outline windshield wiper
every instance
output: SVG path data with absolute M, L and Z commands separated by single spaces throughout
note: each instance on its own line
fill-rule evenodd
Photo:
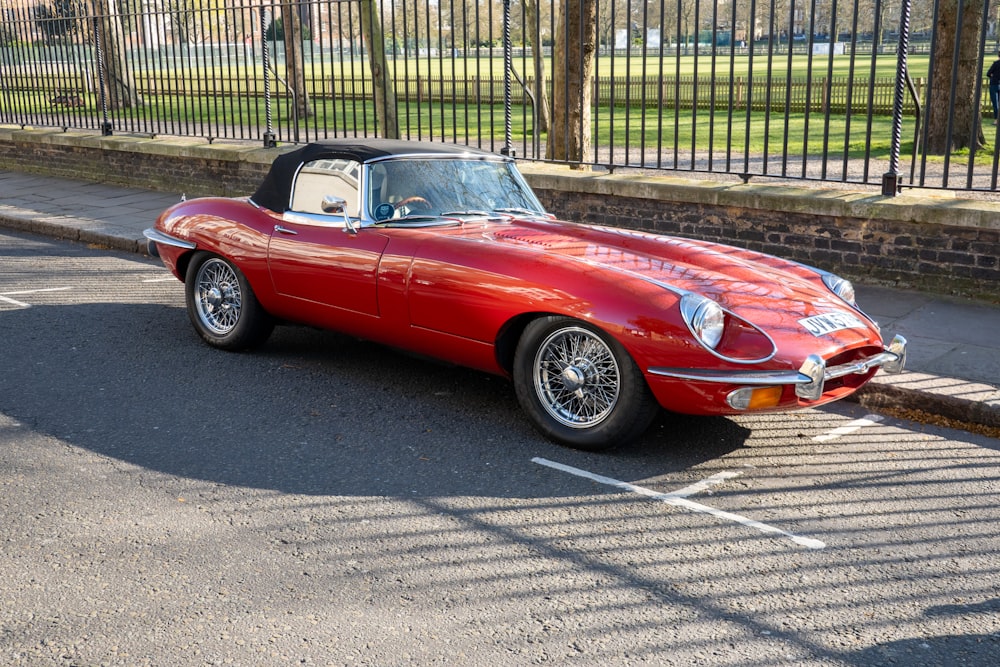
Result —
M 389 218 L 382 220 L 376 221 L 376 224 L 384 224 L 405 221 L 409 221 L 433 219 L 437 219 L 442 216 L 438 214 L 418 213 L 411 213 L 404 216 Z
M 494 209 L 494 212 L 501 213 L 526 215 L 531 216 L 537 216 L 541 215 L 540 212 L 518 207 L 508 207 L 506 208 L 500 208 Z
M 490 217 L 492 213 L 482 210 L 469 210 L 465 211 L 450 211 L 441 213 L 442 216 L 449 217 L 467 216 L 484 217 Z

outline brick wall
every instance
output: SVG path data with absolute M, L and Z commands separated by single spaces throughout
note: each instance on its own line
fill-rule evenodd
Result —
M 83 178 L 116 185 L 186 193 L 189 197 L 210 195 L 241 196 L 253 191 L 266 172 L 275 152 L 255 146 L 208 144 L 202 140 L 174 139 L 149 139 L 130 137 L 109 137 L 30 130 L 20 131 L 0 130 L 0 168 L 70 178 Z
M 521 169 L 547 209 L 568 220 L 646 230 L 737 245 L 808 263 L 864 283 L 893 285 L 1000 302 L 1000 204 L 943 197 L 905 190 L 905 196 L 888 198 L 868 192 L 835 191 L 816 188 L 685 180 L 659 176 L 601 175 L 528 162 Z M 203 141 L 99 136 L 52 131 L 0 128 L 0 168 L 184 193 L 190 197 L 204 195 L 241 196 L 255 190 L 277 150 L 243 145 L 208 144 Z

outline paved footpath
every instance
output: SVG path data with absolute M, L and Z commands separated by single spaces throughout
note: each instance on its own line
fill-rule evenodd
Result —
M 895 376 L 880 373 L 859 395 L 860 401 L 873 407 L 888 406 L 918 409 L 951 418 L 1000 427 L 1000 310 L 1000 306 L 892 288 L 857 285 L 858 300 L 864 310 L 879 322 L 887 338 L 900 333 L 909 340 L 907 371 Z M 144 254 L 147 246 L 141 231 L 151 226 L 161 211 L 179 200 L 182 193 L 166 193 L 0 170 L 0 228 L 19 230 Z

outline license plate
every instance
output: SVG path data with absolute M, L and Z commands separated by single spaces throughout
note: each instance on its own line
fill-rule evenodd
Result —
M 850 329 L 859 329 L 864 328 L 863 322 L 857 317 L 849 313 L 843 312 L 833 312 L 814 316 L 802 319 L 798 321 L 804 328 L 815 336 L 819 337 L 839 330 Z

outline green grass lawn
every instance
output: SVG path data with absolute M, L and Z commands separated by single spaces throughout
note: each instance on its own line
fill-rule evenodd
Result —
M 868 77 L 872 64 L 872 55 L 858 53 L 853 60 L 850 55 L 825 56 L 794 53 L 790 61 L 787 53 L 772 54 L 756 53 L 752 58 L 746 53 L 713 55 L 709 54 L 673 56 L 650 53 L 645 58 L 641 55 L 605 55 L 598 58 L 595 65 L 596 76 L 649 76 L 668 75 L 712 77 L 747 76 L 752 69 L 754 76 L 764 77 L 770 68 L 774 77 L 783 78 L 790 72 L 792 76 L 804 78 L 811 72 L 815 75 L 826 75 L 831 67 L 833 77 Z M 397 78 L 402 78 L 404 71 L 410 76 L 442 76 L 503 76 L 503 60 L 495 58 L 458 58 L 454 61 L 435 58 L 412 58 L 389 62 Z M 875 58 L 875 78 L 895 77 L 897 62 L 896 54 L 878 54 Z M 909 56 L 907 66 L 912 78 L 927 77 L 929 56 L 918 54 Z M 514 67 L 521 75 L 530 75 L 533 71 L 532 59 L 518 56 L 514 61 Z M 359 60 L 354 65 L 349 63 L 347 73 L 354 73 L 351 67 L 360 67 L 367 71 L 367 64 Z M 545 72 L 552 72 L 552 61 L 548 57 L 545 61 Z
M 754 155 L 785 153 L 792 155 L 827 155 L 832 158 L 888 157 L 890 149 L 891 118 L 884 116 L 830 114 L 785 113 L 779 108 L 770 112 L 737 110 L 731 114 L 726 110 L 619 107 L 600 106 L 592 112 L 593 145 L 620 148 L 673 150 Z M 226 136 L 225 131 L 213 131 L 241 124 L 264 127 L 267 109 L 262 98 L 167 96 L 146 95 L 142 107 L 112 111 L 112 118 L 117 124 L 150 125 L 163 133 Z M 414 137 L 466 141 L 477 138 L 504 141 L 504 106 L 405 101 L 400 100 L 396 108 L 401 132 Z M 360 100 L 313 100 L 313 116 L 299 119 L 300 125 L 323 129 L 334 135 L 350 133 L 373 134 L 376 124 L 373 105 Z M 514 107 L 511 120 L 512 141 L 517 144 L 532 142 L 533 120 L 529 107 Z M 293 117 L 287 100 L 277 99 L 272 102 L 272 121 L 275 128 L 293 128 Z M 98 101 L 86 98 L 86 106 L 60 112 L 68 114 L 100 115 Z M 909 118 L 903 127 L 903 153 L 912 150 L 913 120 Z M 36 112 L 52 112 L 49 102 L 35 99 Z

